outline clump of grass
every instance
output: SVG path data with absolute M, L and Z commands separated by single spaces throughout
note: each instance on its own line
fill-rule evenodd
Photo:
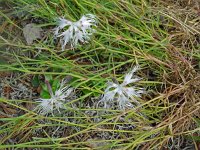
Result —
M 73 77 L 69 85 L 76 89 L 77 97 L 72 101 L 65 104 L 65 109 L 61 115 L 51 116 L 45 116 L 35 113 L 32 109 L 28 109 L 25 104 L 32 104 L 37 105 L 36 101 L 16 100 L 0 99 L 1 103 L 9 109 L 9 107 L 19 110 L 20 114 L 15 117 L 5 117 L 0 119 L 1 123 L 1 149 L 12 148 L 36 148 L 41 149 L 48 148 L 87 149 L 85 148 L 104 149 L 148 149 L 170 147 L 173 138 L 191 134 L 197 130 L 194 125 L 193 117 L 199 118 L 199 100 L 200 96 L 199 81 L 199 45 L 198 38 L 199 34 L 198 27 L 195 22 L 191 22 L 192 19 L 197 19 L 194 13 L 185 20 L 184 15 L 189 10 L 186 6 L 182 6 L 186 11 L 179 9 L 178 4 L 169 3 L 172 9 L 165 8 L 167 2 L 155 2 L 151 4 L 145 1 L 108 1 L 104 0 L 100 1 L 94 0 L 69 1 L 55 0 L 49 2 L 43 1 L 17 0 L 19 1 L 7 1 L 5 9 L 0 11 L 2 24 L 0 27 L 0 39 L 1 53 L 0 72 L 19 72 L 26 76 L 30 75 L 37 76 L 39 80 L 38 91 L 41 95 L 41 88 L 44 81 L 44 76 L 51 76 L 54 81 L 68 76 Z M 137 84 L 146 89 L 147 93 L 141 97 L 141 105 L 136 107 L 135 110 L 129 109 L 123 111 L 114 109 L 107 109 L 106 111 L 102 108 L 96 107 L 101 95 L 106 87 L 106 81 L 115 78 L 119 81 L 122 81 L 124 74 L 132 68 L 135 64 L 139 64 L 142 68 L 137 74 L 144 79 Z M 61 46 L 58 41 L 54 40 L 52 30 L 56 24 L 56 18 L 63 16 L 71 20 L 75 21 L 83 15 L 89 13 L 95 14 L 97 16 L 99 23 L 96 29 L 97 31 L 92 38 L 90 43 L 72 50 L 60 52 Z M 31 23 L 35 23 L 42 27 L 44 31 L 44 37 L 40 40 L 36 41 L 31 45 L 27 45 L 22 35 L 22 30 L 24 24 Z M 30 83 L 34 81 L 34 78 L 30 78 Z

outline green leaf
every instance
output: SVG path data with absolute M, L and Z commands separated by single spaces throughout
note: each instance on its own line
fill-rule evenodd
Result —
M 47 85 L 43 83 L 42 85 L 41 83 L 42 90 L 48 91 Z
M 192 136 L 192 138 L 196 141 L 200 141 L 200 137 L 198 136 Z
M 47 75 L 49 74 L 45 75 L 45 80 L 49 81 L 53 80 L 53 79 L 52 75 Z
M 36 76 L 33 77 L 31 82 L 32 86 L 36 88 L 37 87 L 40 85 L 39 79 L 37 74 Z
M 198 126 L 200 127 L 200 119 L 194 119 Z
M 60 81 L 58 79 L 54 79 L 52 85 L 52 89 L 54 93 L 57 89 L 58 89 L 60 85 Z
M 48 94 L 50 93 L 44 90 L 42 90 L 40 94 L 41 98 L 47 99 L 51 98 L 50 94 Z

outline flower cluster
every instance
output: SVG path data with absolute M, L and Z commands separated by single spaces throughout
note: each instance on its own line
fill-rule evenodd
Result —
M 96 26 L 97 21 L 96 20 L 95 15 L 89 14 L 82 16 L 80 20 L 76 22 L 73 22 L 63 18 L 59 18 L 59 21 L 58 26 L 55 30 L 55 36 L 57 37 L 61 37 L 62 50 L 64 50 L 66 45 L 66 44 L 71 43 L 71 47 L 73 48 L 77 46 L 78 44 L 78 42 L 80 42 L 84 43 L 89 41 L 90 39 L 90 34 L 91 36 L 94 31 L 95 33 L 95 29 L 93 29 L 93 26 Z M 67 30 L 59 34 L 60 29 L 62 32 L 64 28 L 68 28 Z
M 38 105 L 39 109 L 39 112 L 43 115 L 50 114 L 48 113 L 53 113 L 54 109 L 57 109 L 60 113 L 60 109 L 64 109 L 65 108 L 64 105 L 67 100 L 67 98 L 69 98 L 72 93 L 73 89 L 73 88 L 68 87 L 70 86 L 65 86 L 66 82 L 65 80 L 62 80 L 61 84 L 60 82 L 60 87 L 59 89 L 55 91 L 55 95 L 51 89 L 49 90 L 50 94 L 51 97 L 49 99 L 45 99 L 41 98 L 37 101 L 41 104 Z
M 138 77 L 134 74 L 139 68 L 139 66 L 135 66 L 130 72 L 125 75 L 124 81 L 120 84 L 116 81 L 117 82 L 113 82 L 109 81 L 102 97 L 99 102 L 104 104 L 104 108 L 109 108 L 111 104 L 113 106 L 117 104 L 118 108 L 122 110 L 123 110 L 128 107 L 132 108 L 135 106 L 141 105 L 140 104 L 137 99 L 137 98 L 141 97 L 141 94 L 144 93 L 144 89 L 136 86 L 132 86 L 129 84 L 132 84 L 141 80 L 142 79 Z M 76 47 L 80 41 L 81 42 L 84 43 L 89 41 L 91 36 L 95 31 L 96 30 L 92 28 L 97 24 L 96 16 L 92 14 L 87 14 L 82 16 L 80 20 L 76 22 L 73 22 L 63 18 L 59 18 L 59 22 L 57 27 L 55 29 L 55 36 L 61 38 L 62 50 L 64 50 L 66 45 L 70 43 L 72 48 Z M 39 101 L 40 113 L 43 114 L 53 113 L 54 109 L 57 109 L 60 113 L 60 109 L 63 108 L 67 98 L 69 97 L 73 90 L 74 89 L 67 86 L 65 86 L 65 81 L 62 81 L 59 89 L 54 92 L 54 94 L 52 90 L 49 90 L 51 98 L 47 99 L 44 99 L 40 98 Z
M 107 88 L 105 89 L 104 94 L 98 103 L 102 103 L 104 104 L 104 108 L 108 108 L 111 106 L 109 105 L 115 106 L 117 102 L 117 105 L 120 110 L 124 110 L 126 108 L 132 108 L 135 106 L 141 105 L 140 104 L 136 98 L 139 98 L 144 93 L 144 89 L 136 86 L 129 86 L 129 85 L 139 81 L 142 79 L 134 74 L 139 68 L 139 66 L 135 66 L 130 72 L 126 74 L 124 80 L 121 84 L 112 82 L 109 81 L 107 84 Z M 70 86 L 65 86 L 65 80 L 62 80 L 61 84 L 59 89 L 55 91 L 55 95 L 50 89 L 50 94 L 51 98 L 47 99 L 44 99 L 40 98 L 38 102 L 40 102 L 39 106 L 39 110 L 41 114 L 45 115 L 51 113 L 53 113 L 54 109 L 56 109 L 60 112 L 60 108 L 65 109 L 64 105 L 67 100 L 70 96 L 72 94 L 73 88 L 69 87 Z
M 128 86 L 129 84 L 134 83 L 142 79 L 138 77 L 133 74 L 140 68 L 137 66 L 136 66 L 127 74 L 125 76 L 123 83 L 119 84 L 120 83 L 108 82 L 108 86 L 105 90 L 104 94 L 101 100 L 99 101 L 104 103 L 104 107 L 107 109 L 110 103 L 114 103 L 116 101 L 118 105 L 119 109 L 124 109 L 127 107 L 131 107 L 135 106 L 130 102 L 132 101 L 135 105 L 139 105 L 140 103 L 134 98 L 142 96 L 140 95 L 145 91 L 141 88 L 137 88 L 136 86 Z

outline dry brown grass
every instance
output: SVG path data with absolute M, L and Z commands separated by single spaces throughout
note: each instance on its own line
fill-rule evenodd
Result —
M 160 95 L 164 95 L 164 102 L 166 105 L 175 104 L 167 110 L 162 122 L 155 127 L 158 128 L 165 127 L 165 135 L 162 141 L 159 139 L 152 141 L 145 145 L 143 149 L 151 149 L 155 144 L 160 142 L 159 149 L 165 149 L 171 139 L 174 138 L 187 135 L 189 133 L 193 134 L 192 130 L 196 129 L 196 127 L 193 118 L 200 118 L 200 69 L 199 62 L 200 26 L 200 2 L 189 0 L 179 0 L 177 1 L 168 0 L 162 1 L 162 5 L 155 5 L 154 13 L 160 13 L 165 19 L 165 21 L 168 20 L 172 27 L 165 27 L 166 22 L 162 22 L 169 34 L 169 39 L 171 44 L 165 49 L 168 53 L 168 60 L 162 64 L 166 63 L 169 70 L 163 74 L 163 81 L 166 87 Z M 198 145 L 196 145 L 196 149 L 198 149 Z

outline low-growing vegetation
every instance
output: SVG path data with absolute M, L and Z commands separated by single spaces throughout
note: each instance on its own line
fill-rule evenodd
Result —
M 0 123 L 0 149 L 99 149 L 106 150 L 113 149 L 142 150 L 153 149 L 169 150 L 182 149 L 187 150 L 200 149 L 199 137 L 200 97 L 200 3 L 194 0 L 157 0 L 153 1 L 139 0 L 53 0 L 49 1 L 41 0 L 2 0 L 0 4 Z

